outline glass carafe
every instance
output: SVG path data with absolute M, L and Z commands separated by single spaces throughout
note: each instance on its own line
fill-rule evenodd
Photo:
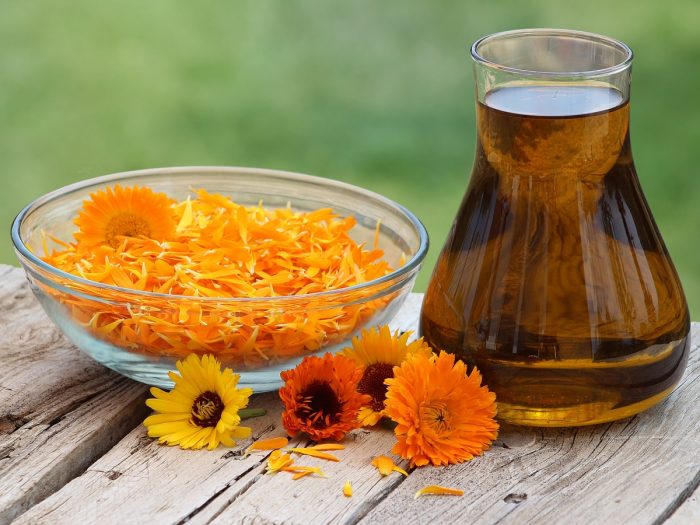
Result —
M 635 173 L 629 137 L 629 94 L 632 53 L 625 44 L 602 36 L 574 31 L 538 29 L 500 33 L 478 40 L 472 47 L 476 87 L 477 151 L 470 183 L 431 278 L 421 317 L 422 333 L 433 347 L 447 350 L 480 369 L 489 387 L 496 392 L 500 418 L 510 423 L 540 426 L 571 426 L 600 423 L 633 415 L 663 400 L 682 377 L 689 350 L 689 314 L 681 285 Z

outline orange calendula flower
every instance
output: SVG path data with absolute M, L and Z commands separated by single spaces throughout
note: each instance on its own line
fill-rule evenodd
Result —
M 323 357 L 311 356 L 306 358 L 294 369 L 285 371 L 280 374 L 284 384 L 279 393 L 285 407 L 282 417 L 282 424 L 292 437 L 303 431 L 314 441 L 326 439 L 341 440 L 347 432 L 359 426 L 357 415 L 361 406 L 367 402 L 369 397 L 357 392 L 357 386 L 362 373 L 348 357 L 326 353 Z
M 395 431 L 398 441 L 391 451 L 409 460 L 411 466 L 431 463 L 436 466 L 463 462 L 481 454 L 497 436 L 499 426 L 494 419 L 497 411 L 494 394 L 481 384 L 482 377 L 476 368 L 468 376 L 466 366 L 462 361 L 455 362 L 455 355 L 441 351 L 439 356 L 417 356 L 396 368 L 394 378 L 387 380 L 388 386 L 386 412 L 397 425 Z
M 75 235 L 76 240 L 85 246 L 93 246 L 108 245 L 115 249 L 120 245 L 124 237 L 131 237 L 161 240 L 169 237 L 174 233 L 175 225 L 173 210 L 174 201 L 161 193 L 156 193 L 146 187 L 123 187 L 117 185 L 90 194 L 90 199 L 85 201 L 75 223 L 79 230 Z
M 359 418 L 363 426 L 374 426 L 385 414 L 385 402 L 387 387 L 384 380 L 393 377 L 393 367 L 399 365 L 407 358 L 416 355 L 430 356 L 433 350 L 421 338 L 411 343 L 407 342 L 412 332 L 406 332 L 401 335 L 397 332 L 392 335 L 388 326 L 363 330 L 360 337 L 354 337 L 352 341 L 352 348 L 344 349 L 344 355 L 352 359 L 362 370 L 362 377 L 358 385 L 358 391 L 371 396 L 371 401 L 360 409 Z
M 409 476 L 407 472 L 394 464 L 393 460 L 390 458 L 384 455 L 375 457 L 372 461 L 371 464 L 376 467 L 382 476 L 386 476 L 390 474 L 394 471 L 399 472 L 405 476 Z
M 436 485 L 430 485 L 421 489 L 414 494 L 414 500 L 423 495 L 442 495 L 463 496 L 464 492 L 463 490 L 444 487 Z
M 214 356 L 206 355 L 200 358 L 192 353 L 185 360 L 175 363 L 181 375 L 172 372 L 168 374 L 175 384 L 171 391 L 167 392 L 155 387 L 151 388 L 151 392 L 155 397 L 147 400 L 146 404 L 156 412 L 145 419 L 144 424 L 147 428 L 149 436 L 158 438 L 161 443 L 179 446 L 184 449 L 198 449 L 206 446 L 210 449 L 214 449 L 221 443 L 227 446 L 234 446 L 235 439 L 248 438 L 251 433 L 251 428 L 239 426 L 241 419 L 239 410 L 246 406 L 253 391 L 249 388 L 237 389 L 237 383 L 240 376 L 228 368 L 221 370 L 221 365 Z

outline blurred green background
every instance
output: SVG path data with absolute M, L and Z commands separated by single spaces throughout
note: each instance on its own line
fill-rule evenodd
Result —
M 632 94 L 632 138 L 635 158 L 642 185 L 682 279 L 695 318 L 700 315 L 700 253 L 696 245 L 700 221 L 700 171 L 695 158 L 700 147 L 700 104 L 696 101 L 700 82 L 700 1 L 646 2 L 635 0 L 590 0 L 574 4 L 541 0 L 517 0 L 482 2 L 448 0 L 334 1 L 330 0 L 195 2 L 165 0 L 96 2 L 92 0 L 14 2 L 0 0 L 0 156 L 1 162 L 0 221 L 8 227 L 19 208 L 45 192 L 74 181 L 116 171 L 175 165 L 238 165 L 286 169 L 340 179 L 378 191 L 409 207 L 424 221 L 431 235 L 432 248 L 417 289 L 423 289 L 467 184 L 474 152 L 475 129 L 469 44 L 481 35 L 508 29 L 540 26 L 565 27 L 607 34 L 627 42 L 636 53 Z M 0 262 L 17 264 L 7 234 L 0 243 Z

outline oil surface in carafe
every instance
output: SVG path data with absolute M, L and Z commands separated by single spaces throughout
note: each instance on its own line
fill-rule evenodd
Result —
M 683 375 L 689 347 L 689 317 L 681 285 L 640 188 L 632 160 L 628 131 L 629 107 L 618 90 L 596 84 L 568 86 L 540 84 L 522 84 L 494 89 L 477 108 L 477 153 L 470 183 L 429 285 L 421 317 L 422 333 L 433 347 L 448 350 L 480 369 L 488 386 L 497 393 L 499 417 L 511 423 L 544 426 L 568 426 L 599 423 L 636 414 L 665 398 Z

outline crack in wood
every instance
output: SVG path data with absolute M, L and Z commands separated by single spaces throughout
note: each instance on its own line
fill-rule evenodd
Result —
M 175 525 L 182 525 L 190 520 L 195 516 L 200 513 L 215 500 L 233 486 L 237 482 L 262 465 L 262 460 L 258 463 L 253 465 L 243 472 L 236 476 L 221 489 L 217 491 L 208 499 L 196 508 L 190 513 L 182 519 L 178 521 Z M 257 476 L 252 476 L 252 479 L 233 494 L 231 499 L 227 499 L 226 505 L 213 514 L 207 522 L 208 524 L 215 519 L 231 504 L 251 487 L 257 479 Z
M 700 485 L 700 471 L 698 471 L 691 482 L 678 496 L 659 516 L 653 523 L 652 525 L 660 525 L 669 519 L 685 502 L 695 491 Z

